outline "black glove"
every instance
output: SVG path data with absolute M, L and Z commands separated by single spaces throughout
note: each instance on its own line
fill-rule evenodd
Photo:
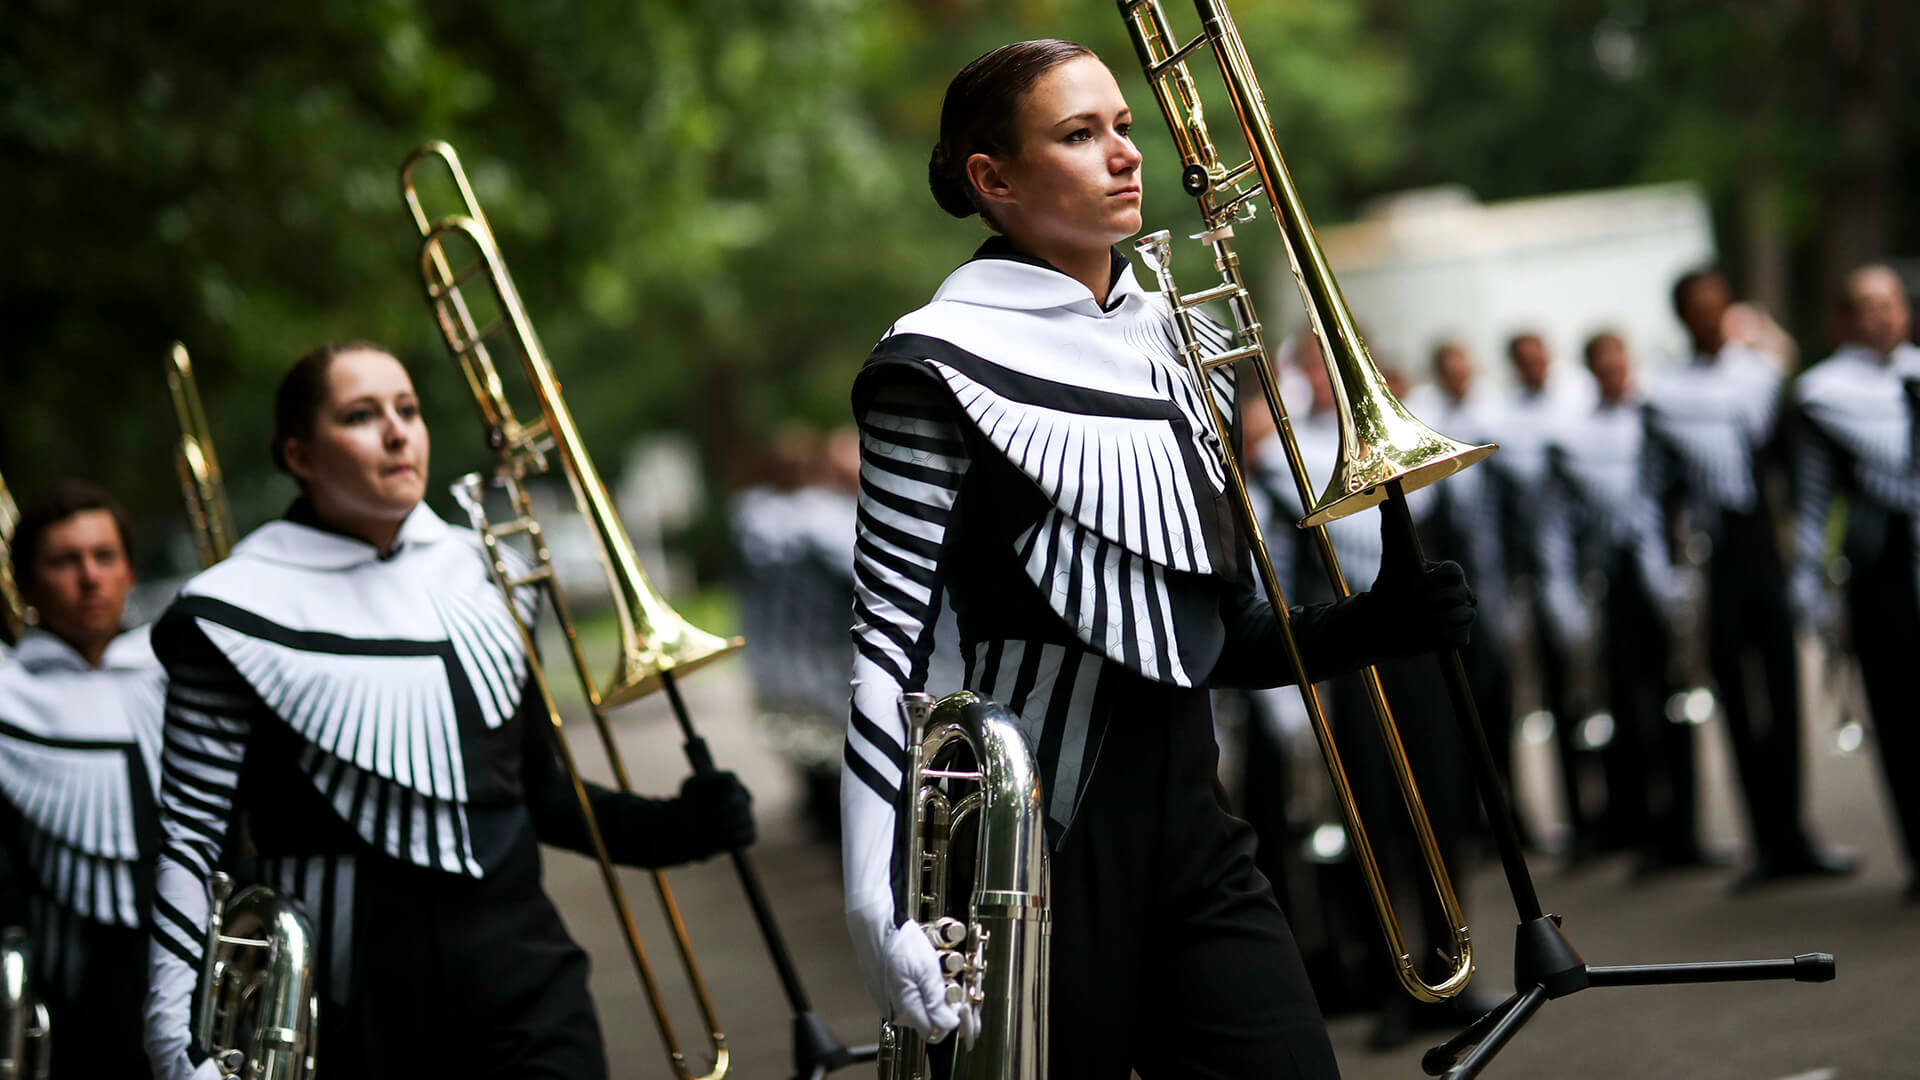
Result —
M 1468 586 L 1462 566 L 1452 561 L 1420 563 L 1405 527 L 1382 512 L 1382 565 L 1371 589 L 1354 598 L 1363 610 L 1361 616 L 1373 630 L 1368 652 L 1378 659 L 1431 653 L 1464 647 L 1470 640 L 1476 599 Z
M 751 808 L 752 796 L 733 772 L 719 771 L 691 775 L 682 783 L 679 797 L 674 801 L 683 824 L 685 860 L 695 860 L 751 845 L 757 836 Z

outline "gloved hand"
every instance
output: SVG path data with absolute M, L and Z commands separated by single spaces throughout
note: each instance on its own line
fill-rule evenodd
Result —
M 946 981 L 940 969 L 938 955 L 924 929 L 918 923 L 908 922 L 893 931 L 884 945 L 885 987 L 892 1019 L 913 1029 L 931 1042 L 938 1042 L 955 1030 L 959 1030 L 962 1046 L 970 1046 L 979 1029 L 979 1015 L 972 1006 L 957 1006 L 948 1002 Z
M 1369 651 L 1376 659 L 1423 654 L 1464 647 L 1470 640 L 1477 602 L 1460 565 L 1451 561 L 1418 564 L 1411 544 L 1403 530 L 1382 513 L 1382 564 L 1372 588 L 1355 598 L 1361 611 L 1358 617 L 1370 630 Z
M 682 783 L 678 800 L 682 818 L 688 830 L 688 858 L 697 859 L 748 846 L 754 842 L 756 833 L 751 807 L 752 797 L 733 772 L 719 771 L 692 774 Z

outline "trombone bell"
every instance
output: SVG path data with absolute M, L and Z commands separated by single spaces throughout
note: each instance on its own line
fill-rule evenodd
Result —
M 1393 394 L 1363 344 L 1358 340 L 1329 366 L 1339 421 L 1340 449 L 1327 486 L 1300 526 L 1322 525 L 1378 505 L 1388 497 L 1390 484 L 1396 481 L 1405 493 L 1427 486 L 1475 464 L 1495 452 L 1495 444 L 1473 445 L 1444 436 L 1414 417 Z

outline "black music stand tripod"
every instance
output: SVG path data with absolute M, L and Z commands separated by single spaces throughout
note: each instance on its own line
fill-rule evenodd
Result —
M 1587 964 L 1561 930 L 1561 917 L 1544 913 L 1527 867 L 1512 806 L 1498 773 L 1457 649 L 1439 656 L 1476 788 L 1491 827 L 1508 886 L 1519 917 L 1514 964 L 1514 993 L 1505 1001 L 1423 1056 L 1422 1069 L 1430 1076 L 1464 1080 L 1477 1076 L 1548 1000 L 1561 998 L 1588 988 L 1777 980 L 1824 983 L 1835 978 L 1835 960 L 1831 953 L 1808 953 L 1785 959 L 1605 966 Z M 1399 480 L 1388 483 L 1389 497 L 1381 506 L 1419 564 L 1426 562 Z

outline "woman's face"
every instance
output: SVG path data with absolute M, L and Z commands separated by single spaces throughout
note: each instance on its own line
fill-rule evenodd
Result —
M 421 417 L 417 397 L 406 370 L 393 356 L 377 351 L 353 351 L 336 356 L 326 370 L 327 394 L 318 410 L 310 439 L 290 439 L 285 449 L 288 466 L 303 482 L 320 516 L 338 522 L 395 522 L 405 517 L 424 497 L 429 449 L 428 432 Z
M 1104 249 L 1138 232 L 1141 227 L 1140 155 L 1130 139 L 1132 115 L 1111 72 L 1096 57 L 1081 56 L 1055 66 L 1035 83 L 1022 101 L 1016 123 L 1020 152 L 1006 160 L 975 154 L 968 167 L 995 208 L 996 216 L 1011 238 L 1038 253 L 1059 249 Z M 990 168 L 976 170 L 975 162 L 990 163 Z

